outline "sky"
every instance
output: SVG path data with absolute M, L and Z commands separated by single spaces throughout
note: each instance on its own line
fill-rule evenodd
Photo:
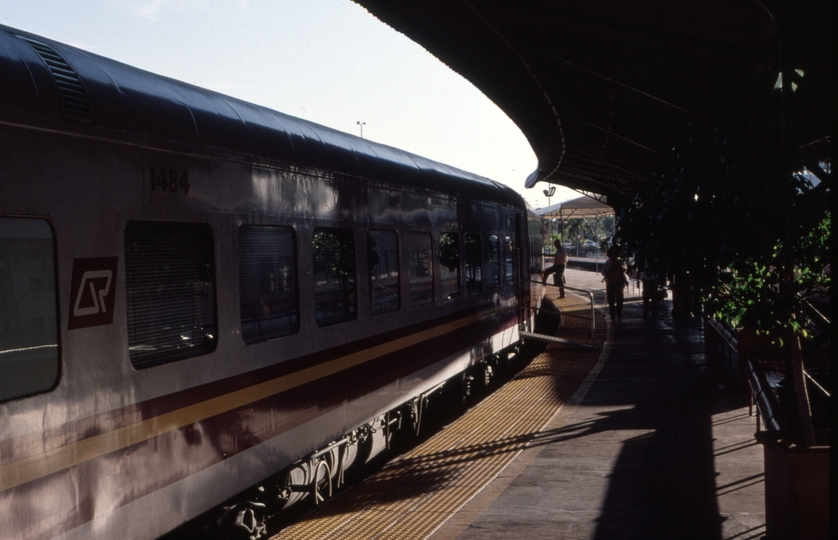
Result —
M 541 182 L 531 189 L 524 188 L 524 180 L 537 166 L 537 160 L 523 134 L 503 112 L 471 84 L 411 40 L 387 26 L 350 0 L 0 0 L 0 24 L 49 38 L 159 74 L 200 86 L 343 131 L 366 138 L 405 150 L 502 182 L 519 192 L 534 209 L 579 196 L 578 192 L 559 186 L 550 201 L 542 192 L 548 185 Z

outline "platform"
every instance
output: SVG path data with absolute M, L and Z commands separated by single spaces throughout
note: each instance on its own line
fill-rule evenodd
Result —
M 381 472 L 328 502 L 273 538 L 500 539 L 737 538 L 758 538 L 764 534 L 764 517 L 762 449 L 754 442 L 755 419 L 748 416 L 747 402 L 727 364 L 716 366 L 705 358 L 700 326 L 694 320 L 674 321 L 666 312 L 656 319 L 643 317 L 637 289 L 629 290 L 622 319 L 601 325 L 595 334 L 573 317 L 565 317 L 560 336 L 599 345 L 594 351 L 554 343 L 508 384 L 424 444 L 388 464 Z M 592 290 L 600 304 L 605 297 L 598 274 L 567 269 L 567 285 Z M 570 294 L 559 302 L 564 311 L 583 313 L 587 306 L 581 298 Z

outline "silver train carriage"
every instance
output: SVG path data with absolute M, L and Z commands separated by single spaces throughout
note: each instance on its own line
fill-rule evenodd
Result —
M 510 352 L 520 343 L 519 326 L 533 323 L 525 308 L 538 300 L 528 284 L 541 239 L 520 195 L 498 183 L 404 152 L 137 69 L 25 32 L 0 26 L 0 537 L 25 539 L 156 538 L 241 491 L 337 442 L 386 431 L 387 414 L 489 358 Z M 301 466 L 293 481 L 317 474 Z

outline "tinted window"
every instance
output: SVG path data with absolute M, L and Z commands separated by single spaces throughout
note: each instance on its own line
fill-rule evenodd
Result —
M 47 222 L 37 219 L 0 218 L 0 400 L 7 400 L 49 390 L 56 384 L 59 372 L 58 337 L 56 307 L 54 245 L 52 232 Z
M 215 349 L 217 339 L 216 320 L 214 248 L 210 226 L 203 224 L 163 222 L 130 222 L 125 229 L 125 260 L 129 356 L 135 367 L 142 368 L 209 353 Z
M 467 291 L 470 292 L 480 291 L 482 287 L 482 269 L 481 240 L 479 234 L 465 234 L 465 266 Z
M 325 228 L 316 228 L 314 232 L 313 249 L 313 262 L 315 286 L 315 302 L 316 318 L 318 326 L 326 326 L 356 319 L 357 313 L 355 247 L 353 233 L 351 229 Z
M 247 343 L 263 341 L 294 333 L 299 329 L 299 316 L 297 287 L 295 242 L 293 232 L 290 228 L 257 226 L 242 226 L 239 232 L 238 249 L 240 301 L 242 338 Z
M 439 262 L 441 291 L 443 298 L 451 298 L 460 295 L 460 267 L 459 236 L 455 233 L 441 233 L 439 244 Z
M 399 310 L 400 304 L 398 238 L 395 231 L 370 231 L 367 239 L 370 292 L 370 308 L 373 315 Z
M 499 281 L 500 264 L 498 235 L 491 234 L 486 237 L 486 285 L 489 287 L 496 286 Z
M 503 250 L 504 273 L 504 282 L 512 282 L 514 278 L 514 254 L 513 241 L 511 236 L 504 236 L 503 241 Z
M 410 262 L 409 279 L 411 306 L 423 305 L 434 301 L 433 274 L 433 267 L 431 261 L 431 235 L 426 233 L 409 233 L 409 258 Z

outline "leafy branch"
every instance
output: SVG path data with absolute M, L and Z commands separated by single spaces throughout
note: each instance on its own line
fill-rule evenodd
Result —
M 685 276 L 716 316 L 736 326 L 747 326 L 778 333 L 789 330 L 801 335 L 806 335 L 806 302 L 826 293 L 830 285 L 828 273 L 830 217 L 824 185 L 815 186 L 804 173 L 800 154 L 781 147 L 769 125 L 741 131 L 716 129 L 709 132 L 694 131 L 686 143 L 674 149 L 667 166 L 655 178 L 651 186 L 639 192 L 631 204 L 621 212 L 617 233 L 626 253 L 641 261 L 653 261 L 668 274 Z

